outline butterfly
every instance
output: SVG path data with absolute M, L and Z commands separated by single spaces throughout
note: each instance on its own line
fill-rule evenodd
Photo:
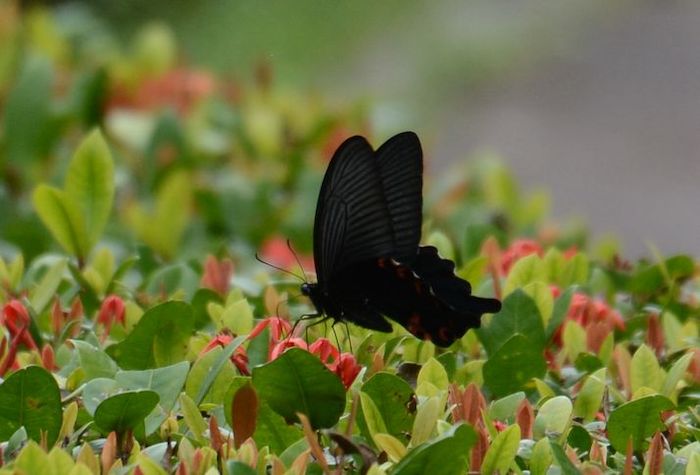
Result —
M 350 322 L 369 329 L 390 333 L 392 327 L 386 317 L 397 322 L 418 338 L 430 341 L 445 348 L 463 336 L 468 329 L 479 327 L 482 314 L 499 312 L 501 305 L 497 299 L 472 296 L 469 282 L 455 275 L 453 262 L 440 256 L 434 246 L 420 246 L 422 218 L 422 150 L 418 137 L 412 132 L 403 132 L 389 139 L 375 151 L 363 136 L 354 136 L 344 141 L 331 158 L 320 189 L 315 216 L 313 246 L 317 283 L 303 283 L 301 292 L 310 299 L 317 312 L 338 321 Z

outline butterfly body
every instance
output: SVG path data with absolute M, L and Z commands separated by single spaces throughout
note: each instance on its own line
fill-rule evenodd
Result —
M 448 346 L 463 335 L 468 329 L 478 327 L 482 313 L 495 313 L 501 308 L 498 300 L 472 296 L 470 284 L 454 274 L 454 263 L 439 256 L 436 247 L 419 245 L 422 217 L 422 152 L 417 136 L 409 131 L 391 138 L 375 152 L 363 137 L 352 137 L 341 145 L 331 160 L 319 194 L 314 227 L 314 254 L 318 283 L 304 283 L 301 292 L 310 298 L 318 312 L 339 321 L 348 321 L 370 329 L 387 332 L 393 329 L 386 317 L 399 323 L 418 338 L 429 340 L 440 346 Z

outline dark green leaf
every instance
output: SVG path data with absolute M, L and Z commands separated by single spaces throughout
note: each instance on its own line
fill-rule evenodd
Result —
M 114 395 L 101 402 L 95 410 L 94 419 L 97 426 L 106 433 L 114 431 L 121 435 L 128 430 L 133 430 L 143 423 L 148 414 L 155 408 L 159 401 L 158 392 L 147 390 L 142 390 L 138 391 L 129 391 Z
M 462 424 L 451 428 L 441 436 L 433 440 L 420 445 L 411 450 L 395 467 L 391 474 L 396 475 L 420 475 L 428 473 L 453 474 L 461 474 L 466 473 L 470 450 L 477 440 L 476 434 L 470 426 Z
M 331 428 L 339 419 L 345 407 L 345 389 L 340 379 L 326 367 L 318 358 L 304 350 L 292 348 L 270 363 L 254 368 L 252 376 L 254 385 L 263 399 L 267 401 L 271 408 L 281 415 L 288 421 L 295 421 L 297 412 L 307 415 L 314 428 Z
M 187 353 L 189 339 L 193 331 L 194 321 L 191 308 L 187 303 L 176 301 L 169 301 L 151 308 L 146 311 L 127 338 L 118 344 L 108 348 L 107 352 L 123 369 L 146 369 L 165 366 L 182 361 Z
M 628 441 L 631 437 L 634 451 L 644 450 L 647 438 L 651 436 L 657 431 L 665 431 L 665 426 L 660 417 L 661 412 L 674 408 L 673 403 L 666 397 L 659 395 L 650 395 L 628 402 L 618 407 L 611 413 L 607 423 L 608 437 L 614 448 L 620 452 L 625 453 Z
M 542 378 L 546 370 L 546 364 L 541 348 L 531 342 L 529 338 L 521 334 L 517 334 L 505 342 L 496 353 L 489 357 L 483 368 L 484 383 L 497 398 L 518 391 L 531 389 L 528 384 L 534 378 Z
M 37 441 L 41 440 L 41 433 L 46 431 L 48 444 L 52 446 L 58 436 L 62 421 L 61 399 L 58 386 L 52 375 L 43 368 L 36 366 L 29 366 L 10 375 L 0 386 L 0 440 L 5 441 L 15 433 L 21 427 L 25 428 L 29 437 Z
M 378 372 L 364 383 L 361 390 L 371 398 L 378 410 L 389 434 L 407 443 L 406 434 L 410 434 L 415 416 L 415 407 L 412 407 L 412 401 L 415 396 L 413 391 L 407 382 L 396 375 L 384 372 Z M 369 434 L 360 408 L 357 420 L 365 435 L 369 440 Z
M 504 300 L 502 310 L 497 314 L 493 315 L 488 325 L 476 330 L 478 335 L 490 357 L 494 355 L 504 343 L 517 334 L 526 335 L 531 346 L 541 351 L 545 343 L 545 338 L 542 320 L 537 307 L 533 300 L 521 289 L 517 289 Z

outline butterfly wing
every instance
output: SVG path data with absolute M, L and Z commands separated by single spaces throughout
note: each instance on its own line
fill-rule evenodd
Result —
M 346 140 L 333 155 L 323 180 L 317 204 L 314 228 L 314 256 L 318 280 L 321 290 L 326 290 L 337 271 L 353 263 L 377 257 L 391 255 L 394 249 L 394 236 L 378 164 L 373 150 L 364 138 L 356 136 Z
M 387 207 L 391 220 L 394 242 L 393 258 L 401 262 L 412 262 L 415 258 L 417 253 L 421 235 L 422 215 L 422 176 L 423 170 L 422 151 L 419 139 L 414 132 L 404 132 L 394 136 L 388 140 L 377 150 L 376 155 Z

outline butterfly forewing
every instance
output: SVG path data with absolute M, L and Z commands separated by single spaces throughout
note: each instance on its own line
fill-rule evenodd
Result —
M 395 249 L 393 257 L 402 262 L 410 262 L 415 258 L 420 240 L 422 220 L 422 174 L 423 170 L 422 151 L 418 137 L 412 132 L 404 132 L 391 138 L 377 150 L 376 155 L 388 210 L 391 218 Z
M 371 147 L 364 138 L 357 136 L 347 140 L 341 145 L 332 158 L 322 184 L 317 206 L 314 229 L 314 255 L 318 281 L 321 287 L 327 287 L 334 274 L 348 264 L 393 253 L 394 241 L 390 218 L 383 190 L 378 164 Z

